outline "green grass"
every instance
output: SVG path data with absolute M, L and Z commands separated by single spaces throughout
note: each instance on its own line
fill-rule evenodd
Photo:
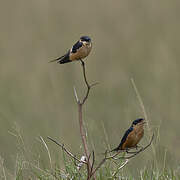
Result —
M 23 180 L 30 179 L 49 180 L 53 179 L 52 180 L 56 179 L 60 180 L 67 179 L 72 179 L 76 180 L 82 179 L 80 180 L 86 179 L 86 169 L 83 167 L 79 172 L 77 169 L 73 161 L 66 158 L 62 154 L 62 158 L 64 157 L 64 163 L 62 168 L 59 164 L 53 164 L 53 168 L 51 169 L 46 168 L 42 168 L 42 165 L 38 163 L 33 163 L 29 162 L 22 156 L 18 155 L 16 163 L 15 174 L 10 176 L 7 174 L 3 172 L 1 172 L 1 179 L 10 179 Z M 180 176 L 177 170 L 170 169 L 170 168 L 162 170 L 154 168 L 143 167 L 145 168 L 137 170 L 139 174 L 135 177 L 129 174 L 130 175 L 124 175 L 124 171 L 123 169 L 118 172 L 116 176 L 113 176 L 115 169 L 109 167 L 107 162 L 107 164 L 103 165 L 101 169 L 97 171 L 96 176 L 97 180 L 112 180 L 117 178 L 118 179 L 126 179 L 130 180 L 131 179 L 152 180 L 176 180 L 180 179 Z M 127 166 L 124 168 L 128 168 L 128 164 Z
M 17 149 L 18 150 L 14 166 L 14 172 L 10 172 L 4 165 L 3 161 L 3 157 L 1 157 L 0 162 L 0 175 L 1 179 L 6 180 L 16 179 L 17 180 L 32 180 L 36 179 L 41 180 L 62 180 L 66 179 L 81 180 L 86 180 L 86 167 L 82 166 L 81 170 L 77 170 L 77 163 L 72 159 L 63 151 L 60 148 L 56 150 L 58 154 L 58 158 L 53 159 L 52 157 L 53 151 L 50 147 L 48 140 L 41 137 L 36 140 L 39 145 L 38 147 L 40 151 L 45 154 L 45 155 L 48 160 L 47 162 L 42 161 L 42 154 L 36 154 L 36 158 L 30 158 L 30 154 L 35 152 L 31 151 L 30 145 L 26 146 L 25 144 L 23 134 L 22 136 L 21 131 L 16 124 L 16 128 L 12 134 L 16 137 Z M 167 152 L 164 155 L 164 163 L 162 167 L 159 167 L 157 161 L 157 157 L 148 162 L 146 166 L 140 169 L 138 168 L 135 169 L 136 175 L 131 174 L 129 166 L 131 163 L 131 159 L 129 162 L 123 169 L 118 170 L 118 167 L 124 162 L 119 160 L 115 163 L 111 160 L 107 161 L 103 165 L 96 173 L 96 180 L 111 180 L 115 179 L 130 180 L 138 179 L 143 180 L 176 180 L 180 179 L 180 173 L 178 167 L 174 168 L 169 167 L 166 160 Z M 135 157 L 132 161 L 138 162 Z M 61 161 L 57 160 L 60 157 Z M 52 146 L 55 146 L 55 144 L 51 144 Z M 154 147 L 156 148 L 156 144 Z

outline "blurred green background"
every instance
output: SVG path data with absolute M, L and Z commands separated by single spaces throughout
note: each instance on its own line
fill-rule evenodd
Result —
M 84 108 L 84 116 L 88 132 L 88 138 L 91 149 L 95 148 L 97 155 L 107 149 L 106 140 L 107 139 L 112 148 L 118 145 L 123 134 L 133 120 L 143 116 L 141 109 L 131 83 L 130 78 L 134 79 L 145 106 L 151 127 L 155 133 L 159 132 L 160 141 L 157 150 L 160 164 L 164 161 L 163 154 L 168 151 L 167 157 L 168 165 L 172 167 L 178 165 L 180 144 L 180 109 L 180 77 L 179 64 L 180 52 L 179 48 L 180 38 L 180 21 L 179 0 L 150 0 L 123 0 L 117 1 L 101 0 L 97 1 L 93 0 L 89 1 L 79 0 L 75 1 L 51 0 L 34 0 L 28 1 L 20 0 L 12 1 L 8 0 L 2 2 L 0 9 L 1 26 L 0 31 L 0 147 L 0 154 L 4 159 L 4 164 L 9 170 L 13 171 L 18 151 L 16 137 L 13 136 L 15 123 L 19 126 L 25 142 L 25 147 L 30 150 L 29 157 L 40 155 L 40 160 L 46 163 L 47 155 L 44 149 L 37 140 L 37 136 L 51 136 L 65 143 L 75 153 L 80 155 L 82 150 L 79 132 L 77 107 L 73 93 L 73 85 L 77 88 L 79 96 L 83 96 L 85 92 L 84 82 L 82 76 L 82 70 L 79 62 L 61 65 L 55 63 L 49 64 L 48 61 L 62 55 L 83 35 L 88 35 L 92 38 L 93 46 L 92 52 L 86 59 L 88 82 L 101 82 L 98 86 L 94 87 Z M 144 167 L 153 157 L 151 148 L 133 160 L 128 166 L 132 172 Z M 60 149 L 48 141 L 49 148 L 53 153 L 53 159 L 60 161 Z M 147 144 L 149 136 L 146 130 L 144 139 L 140 144 Z M 103 135 L 105 130 L 107 138 Z

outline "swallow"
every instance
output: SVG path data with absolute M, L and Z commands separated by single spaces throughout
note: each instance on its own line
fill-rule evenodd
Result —
M 87 36 L 82 36 L 72 47 L 66 54 L 51 61 L 49 62 L 53 62 L 58 61 L 56 62 L 62 64 L 66 63 L 73 62 L 71 61 L 81 60 L 88 56 L 92 48 L 92 45 L 91 38 Z
M 128 130 L 127 130 L 122 138 L 120 143 L 117 148 L 116 148 L 111 151 L 110 152 L 122 150 L 126 150 L 127 151 L 132 148 L 137 148 L 137 144 L 139 143 L 142 138 L 144 134 L 144 127 L 145 119 L 141 118 L 137 119 L 132 122 L 132 124 Z

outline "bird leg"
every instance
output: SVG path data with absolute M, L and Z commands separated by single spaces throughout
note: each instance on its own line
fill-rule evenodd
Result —
M 81 58 L 80 60 L 83 67 L 85 64 L 83 60 Z

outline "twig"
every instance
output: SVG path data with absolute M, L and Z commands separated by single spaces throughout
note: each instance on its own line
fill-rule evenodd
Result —
M 61 144 L 52 138 L 48 136 L 47 138 L 62 148 L 63 152 L 64 151 L 71 157 L 75 160 L 79 162 L 80 163 L 88 164 L 86 163 L 88 162 L 80 160 L 77 158 L 76 157 L 75 155 L 74 155 L 68 150 L 64 147 L 64 144 Z
M 88 158 L 89 156 L 88 146 L 87 144 L 85 132 L 82 118 L 82 105 L 83 105 L 79 99 L 77 93 L 75 86 L 74 87 L 74 93 L 78 107 L 79 124 L 80 129 L 80 133 L 81 137 L 84 150 L 85 155 L 87 160 L 86 163 L 87 161 L 87 171 L 89 175 L 90 172 L 90 167 Z
M 114 155 L 107 157 L 108 152 L 106 149 L 106 152 L 104 154 L 105 156 L 100 162 L 97 166 L 92 172 L 91 175 L 94 175 L 97 170 L 107 161 L 105 160 L 114 159 L 114 157 L 115 157 L 121 152 L 116 152 Z
M 87 80 L 86 73 L 85 63 L 81 60 L 80 61 L 82 66 L 83 72 L 83 76 L 86 86 L 87 86 L 87 90 L 85 95 L 83 99 L 82 100 L 82 101 L 79 100 L 75 86 L 74 88 L 74 93 L 78 107 L 79 124 L 80 132 L 81 137 L 84 151 L 85 155 L 87 159 L 87 172 L 88 176 L 87 174 L 87 179 L 90 179 L 92 168 L 93 165 L 94 167 L 94 164 L 91 164 L 90 159 L 90 155 L 87 142 L 86 137 L 86 132 L 83 121 L 82 114 L 82 108 L 84 104 L 88 98 L 90 91 L 91 87 L 95 86 L 98 83 L 95 83 L 91 85 L 89 84 Z M 93 157 L 94 159 L 94 154 Z
M 118 169 L 113 173 L 112 177 L 114 178 L 117 174 L 119 171 L 120 170 L 123 168 L 124 168 L 124 167 L 129 161 L 129 159 L 126 159 L 124 163 L 123 162 L 119 168 L 118 166 Z
M 83 75 L 85 83 L 87 87 L 87 90 L 85 95 L 82 101 L 82 102 L 79 103 L 82 105 L 83 105 L 87 99 L 90 91 L 91 86 L 89 84 L 87 80 L 86 74 L 86 70 L 84 61 L 80 60 L 83 70 Z
M 89 156 L 89 152 L 87 143 L 85 134 L 84 129 L 82 117 L 82 104 L 78 104 L 78 109 L 79 119 L 80 133 L 82 140 L 82 142 L 84 150 L 85 155 L 87 159 L 87 169 L 88 175 L 89 177 L 90 170 L 90 166 L 88 158 Z
M 95 159 L 95 154 L 93 150 L 93 154 L 92 152 L 93 156 L 93 158 L 91 168 L 90 173 L 91 175 L 94 167 Z
M 81 103 L 83 105 L 88 98 L 91 87 L 92 87 L 96 85 L 100 83 L 97 82 L 90 85 L 87 80 L 86 74 L 86 70 L 84 61 L 80 60 L 81 62 L 81 63 L 83 70 L 83 75 L 85 83 L 87 87 L 87 89 L 86 94 Z
M 41 136 L 39 137 L 42 142 L 44 145 L 47 151 L 50 163 L 51 171 L 52 169 L 52 161 L 49 149 L 43 138 Z
M 104 164 L 107 159 L 105 158 L 103 159 L 102 160 L 96 168 L 92 171 L 91 176 L 92 177 L 100 167 Z
M 107 159 L 106 157 L 107 155 L 107 150 L 105 153 L 105 157 L 104 157 L 93 171 L 92 170 L 91 176 L 93 176 L 100 167 L 104 164 Z

